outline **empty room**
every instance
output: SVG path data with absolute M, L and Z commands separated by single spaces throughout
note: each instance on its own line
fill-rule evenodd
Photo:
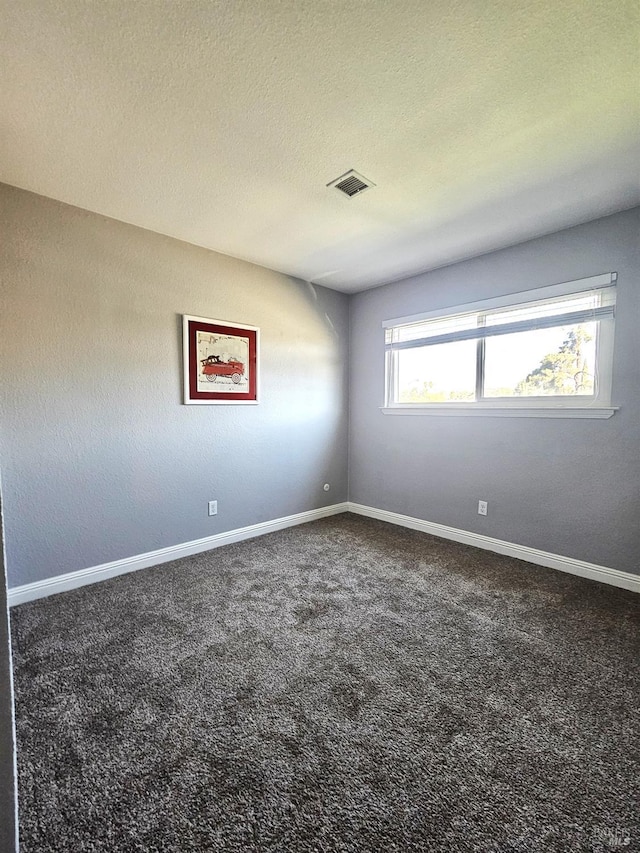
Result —
M 640 14 L 632 0 L 428 2 L 416 0 L 0 0 L 0 853 L 595 853 L 640 850 Z

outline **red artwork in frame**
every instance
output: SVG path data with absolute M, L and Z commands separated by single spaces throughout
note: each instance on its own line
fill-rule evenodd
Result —
M 259 328 L 230 322 L 183 315 L 184 404 L 256 404 L 258 399 Z

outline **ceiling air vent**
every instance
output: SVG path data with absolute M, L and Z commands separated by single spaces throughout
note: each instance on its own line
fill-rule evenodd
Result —
M 333 187 L 350 197 L 357 195 L 369 188 L 375 186 L 373 182 L 353 170 L 351 170 L 332 181 L 326 187 Z

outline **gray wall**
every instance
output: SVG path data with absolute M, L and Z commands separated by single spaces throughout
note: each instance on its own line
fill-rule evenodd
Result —
M 640 266 L 638 230 L 640 209 L 636 209 L 357 295 L 351 301 L 350 487 L 352 501 L 626 571 L 640 574 Z M 527 419 L 453 416 L 449 417 L 386 416 L 382 414 L 384 364 L 381 321 L 610 271 L 619 272 L 613 388 L 613 404 L 622 407 L 610 420 Z M 489 500 L 489 517 L 477 516 L 478 499 Z
M 11 670 L 11 652 L 9 634 L 9 622 L 7 606 L 6 583 L 3 542 L 2 503 L 0 494 L 0 851 L 11 853 L 16 849 L 16 788 L 14 756 L 13 700 Z
M 0 455 L 3 469 L 8 576 L 13 586 L 347 499 L 346 409 L 349 300 L 344 295 L 18 190 L 0 185 L 0 209 L 4 241 L 0 267 Z M 640 310 L 637 209 L 358 295 L 351 298 L 350 500 L 632 572 L 639 572 L 640 534 L 640 360 L 637 349 Z M 613 403 L 622 408 L 611 420 L 385 417 L 378 411 L 383 401 L 382 320 L 608 271 L 619 272 Z M 262 327 L 262 402 L 256 407 L 181 406 L 180 314 L 228 319 Z M 489 517 L 477 516 L 477 499 L 489 500 Z M 219 516 L 206 516 L 207 500 L 219 500 Z
M 3 248 L 0 266 L 0 457 L 2 461 L 8 577 L 10 587 L 345 500 L 347 496 L 347 404 L 348 298 L 344 295 L 7 186 L 0 186 Z M 181 325 L 182 313 L 243 323 L 261 327 L 261 403 L 256 406 L 182 406 Z M 207 517 L 207 500 L 218 499 L 218 517 Z

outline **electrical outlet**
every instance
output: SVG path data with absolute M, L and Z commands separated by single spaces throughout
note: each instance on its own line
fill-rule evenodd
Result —
M 217 515 L 218 508 L 217 507 L 217 500 L 213 500 L 208 502 L 208 514 L 209 516 L 213 516 Z
M 478 514 L 485 516 L 487 516 L 488 512 L 488 502 L 483 500 L 478 500 Z

